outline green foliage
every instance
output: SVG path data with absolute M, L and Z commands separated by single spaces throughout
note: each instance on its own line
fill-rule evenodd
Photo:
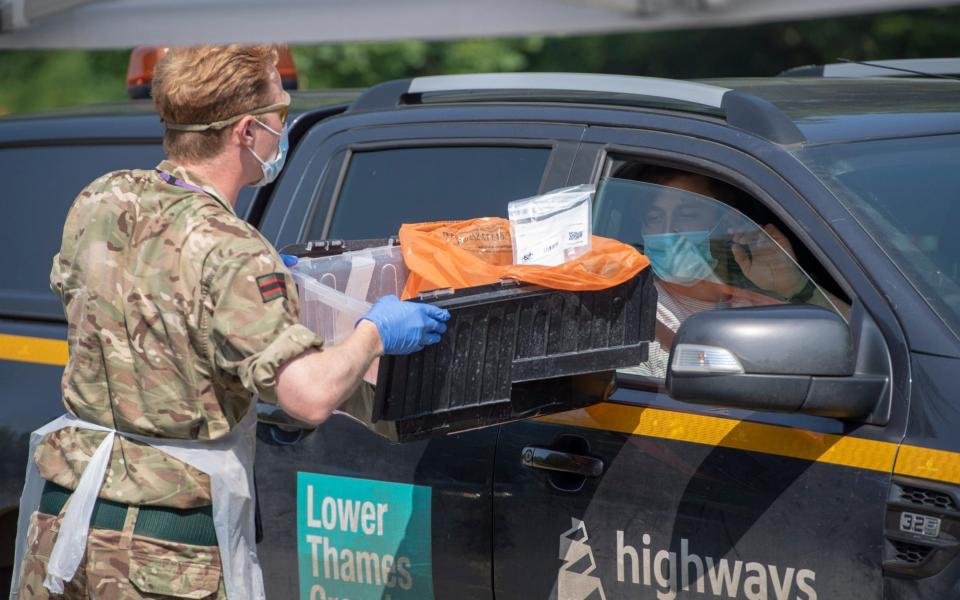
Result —
M 382 43 L 325 45 L 293 47 L 292 52 L 303 88 L 363 87 L 387 80 L 420 75 L 474 72 L 521 71 L 527 68 L 531 57 L 543 49 L 544 43 L 541 37 L 509 40 L 493 39 L 430 43 L 419 41 L 409 41 Z
M 679 78 L 773 75 L 792 66 L 833 62 L 840 58 L 858 60 L 952 56 L 960 56 L 960 7 L 703 30 L 686 30 L 595 36 L 507 39 L 475 39 L 447 42 L 402 41 L 385 43 L 360 43 L 299 46 L 292 49 L 302 88 L 364 87 L 389 79 L 432 74 L 510 71 L 564 71 L 633 74 Z M 0 51 L 0 114 L 29 111 L 124 99 L 127 51 Z
M 60 107 L 126 99 L 125 84 L 126 69 L 129 51 L 0 51 L 0 114 L 42 110 Z
M 293 58 L 298 71 L 301 87 L 313 89 L 336 87 L 365 87 L 386 79 L 402 77 L 408 73 L 421 71 L 425 67 L 429 47 L 428 43 L 416 41 L 370 44 L 345 44 L 297 47 L 292 49 Z
M 836 62 L 840 58 L 855 60 L 960 56 L 960 7 L 941 9 L 760 25 L 745 27 L 660 32 L 574 38 L 555 38 L 548 40 L 542 50 L 531 56 L 529 70 L 541 71 L 571 70 L 683 78 L 743 76 L 771 76 L 793 66 Z

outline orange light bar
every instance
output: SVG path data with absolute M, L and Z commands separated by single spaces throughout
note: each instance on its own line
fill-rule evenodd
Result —
M 131 99 L 144 99 L 150 97 L 150 90 L 153 72 L 155 66 L 167 51 L 167 47 L 142 46 L 136 48 L 131 52 L 126 79 L 126 86 L 128 94 Z M 283 90 L 298 90 L 298 76 L 289 47 L 283 45 L 277 46 L 279 58 L 277 66 L 281 79 Z
M 150 87 L 155 66 L 167 51 L 168 47 L 156 47 L 144 46 L 135 48 L 131 53 L 127 71 L 126 84 L 128 94 L 131 99 L 141 99 L 150 97 Z
M 281 79 L 283 89 L 288 90 L 294 90 L 298 89 L 298 76 L 290 50 L 286 45 L 279 45 L 278 50 L 279 58 L 277 66 Z

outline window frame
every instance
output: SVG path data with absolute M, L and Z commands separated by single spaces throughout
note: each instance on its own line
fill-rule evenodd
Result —
M 852 245 L 832 231 L 827 216 L 814 202 L 826 201 L 828 209 L 843 208 L 825 185 L 785 149 L 767 142 L 760 144 L 752 137 L 739 136 L 735 139 L 712 139 L 668 131 L 610 126 L 592 128 L 585 137 L 572 170 L 570 185 L 598 182 L 609 171 L 614 159 L 632 159 L 696 172 L 719 179 L 737 187 L 752 196 L 783 223 L 809 251 L 852 302 L 861 302 L 881 327 L 890 352 L 895 389 L 891 419 L 884 430 L 894 432 L 903 426 L 909 396 L 910 368 L 903 329 L 889 303 L 864 270 L 864 262 L 871 262 L 872 249 Z M 717 414 L 754 421 L 827 430 L 845 427 L 834 419 L 799 415 L 742 411 L 677 402 L 665 394 L 664 381 L 631 374 L 617 373 L 618 391 L 609 401 L 631 405 L 652 406 L 686 412 Z
M 561 142 L 549 140 L 535 140 L 520 138 L 469 138 L 465 139 L 437 138 L 425 138 L 416 140 L 396 140 L 350 144 L 345 149 L 330 200 L 326 207 L 321 234 L 319 238 L 310 235 L 311 226 L 315 221 L 316 213 L 319 203 L 314 203 L 314 210 L 309 213 L 299 234 L 300 240 L 305 241 L 312 237 L 316 239 L 327 239 L 333 224 L 354 154 L 382 151 L 432 148 L 518 148 L 543 149 L 549 152 L 536 193 L 542 193 L 550 183 L 552 164 L 556 157 Z
M 718 179 L 735 187 L 747 194 L 778 218 L 785 227 L 789 228 L 799 242 L 805 244 L 815 260 L 820 260 L 809 246 L 777 211 L 772 209 L 771 204 L 776 204 L 768 194 L 744 175 L 722 165 L 703 160 L 686 161 L 686 156 L 672 154 L 650 149 L 631 148 L 618 145 L 608 145 L 603 148 L 592 182 L 595 186 L 604 178 L 611 178 L 614 164 L 630 161 L 680 170 Z M 616 376 L 618 384 L 635 389 L 665 393 L 665 379 L 618 371 Z M 841 283 L 842 279 L 837 279 L 829 266 L 821 262 L 828 274 L 850 298 L 850 287 Z M 716 199 L 720 203 L 736 210 L 721 199 Z M 753 222 L 747 215 L 741 214 Z
M 593 175 L 593 184 L 598 183 L 601 178 L 608 176 L 612 163 L 616 160 L 628 159 L 645 161 L 649 164 L 689 171 L 720 180 L 737 188 L 748 195 L 778 218 L 781 222 L 824 268 L 827 274 L 849 299 L 853 300 L 856 296 L 854 289 L 846 280 L 840 271 L 809 234 L 805 228 L 785 209 L 783 203 L 778 201 L 751 177 L 724 164 L 689 155 L 685 155 L 648 148 L 641 149 L 615 144 L 604 146 L 600 165 L 602 169 Z
M 351 151 L 405 147 L 448 145 L 468 145 L 538 147 L 551 148 L 551 153 L 541 180 L 541 189 L 565 186 L 585 128 L 582 124 L 512 118 L 499 110 L 493 111 L 489 120 L 479 119 L 475 110 L 430 107 L 395 112 L 346 115 L 318 124 L 303 137 L 288 161 L 289 176 L 281 178 L 260 223 L 260 231 L 280 249 L 286 245 L 306 242 L 312 222 L 323 218 L 324 234 L 329 232 L 335 201 L 341 192 Z

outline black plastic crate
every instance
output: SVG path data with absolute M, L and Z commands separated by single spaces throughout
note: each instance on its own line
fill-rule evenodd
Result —
M 395 421 L 400 439 L 405 441 L 445 434 L 590 405 L 606 398 L 614 369 L 636 365 L 647 359 L 647 344 L 655 337 L 656 291 L 648 268 L 629 281 L 608 290 L 589 292 L 569 292 L 510 282 L 455 291 L 425 293 L 418 300 L 448 309 L 451 314 L 447 332 L 439 343 L 407 356 L 385 356 L 380 359 L 373 420 Z

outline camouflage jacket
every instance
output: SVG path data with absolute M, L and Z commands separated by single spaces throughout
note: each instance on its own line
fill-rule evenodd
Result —
M 321 340 L 299 322 L 297 288 L 276 252 L 257 230 L 237 216 L 211 184 L 165 160 L 153 171 L 132 170 L 109 173 L 85 187 L 71 206 L 64 228 L 61 250 L 53 259 L 51 287 L 64 304 L 68 325 L 69 359 L 61 382 L 65 409 L 80 418 L 121 431 L 162 438 L 214 439 L 227 434 L 249 409 L 253 393 L 268 402 L 276 402 L 275 377 L 280 365 L 309 349 L 321 347 Z M 209 481 L 204 474 L 148 446 L 118 436 L 100 496 L 117 502 L 184 508 L 210 504 Z M 104 434 L 71 428 L 49 435 L 37 449 L 35 460 L 43 478 L 73 489 Z M 162 172 L 207 192 L 192 191 L 165 181 Z

